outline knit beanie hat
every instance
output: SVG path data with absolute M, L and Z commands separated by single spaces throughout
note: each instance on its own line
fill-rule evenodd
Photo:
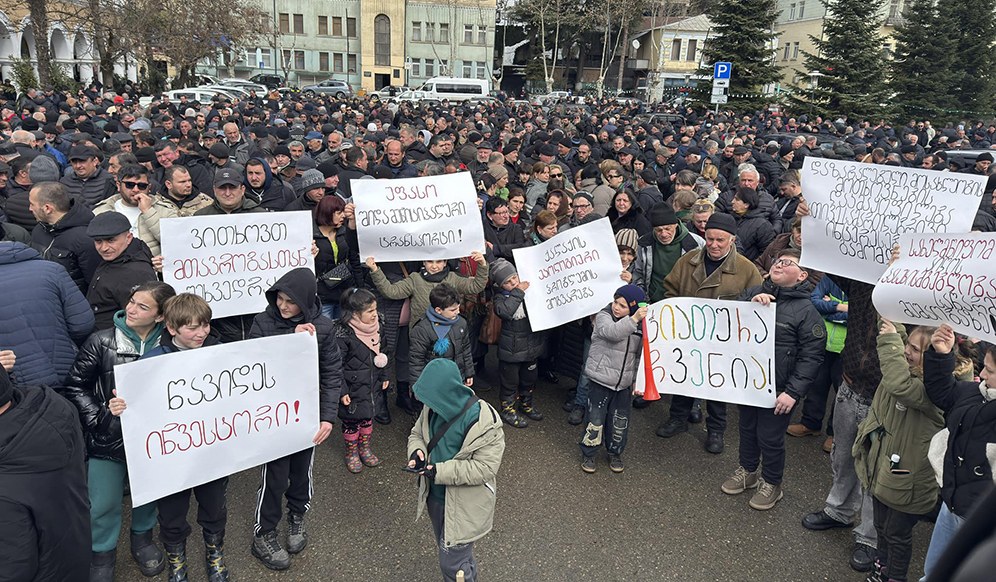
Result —
M 499 286 L 501 285 L 513 276 L 518 275 L 515 266 L 510 262 L 502 258 L 497 258 L 491 263 L 490 272 L 493 282 Z
M 638 232 L 634 229 L 621 229 L 615 234 L 615 239 L 618 246 L 622 246 L 630 248 L 635 254 L 639 246 L 638 242 L 639 238 Z
M 488 168 L 487 172 L 497 181 L 503 178 L 508 176 L 508 170 L 502 165 L 493 165 Z
M 652 227 L 662 226 L 676 224 L 679 222 L 677 217 L 673 209 L 669 204 L 663 203 L 658 203 L 651 208 L 648 217 Z
M 309 191 L 316 188 L 324 188 L 324 176 L 319 170 L 310 169 L 305 171 L 299 184 L 296 193 L 300 196 L 305 194 Z
M 737 235 L 736 228 L 736 222 L 734 218 L 728 214 L 716 212 L 709 219 L 704 230 L 716 229 L 725 231 L 733 235 Z
M 54 159 L 47 155 L 39 155 L 31 162 L 29 170 L 29 176 L 32 184 L 38 184 L 42 182 L 52 182 L 59 181 L 61 176 L 58 164 Z
M 626 302 L 630 311 L 630 315 L 635 314 L 638 308 L 640 303 L 644 303 L 648 300 L 644 291 L 636 285 L 628 284 L 617 289 L 614 295 L 614 299 L 622 297 Z

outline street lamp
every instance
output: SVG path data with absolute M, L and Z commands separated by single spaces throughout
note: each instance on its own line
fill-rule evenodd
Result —
M 808 73 L 810 81 L 810 100 L 811 112 L 815 117 L 815 90 L 818 85 L 818 79 L 825 75 L 818 71 L 814 70 Z

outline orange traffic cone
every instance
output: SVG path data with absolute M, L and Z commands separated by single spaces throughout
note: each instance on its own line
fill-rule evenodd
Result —
M 650 350 L 647 329 L 646 318 L 641 322 L 643 333 L 643 359 L 645 386 L 643 398 L 646 402 L 660 400 L 660 395 L 657 389 L 653 375 L 653 371 L 650 359 Z

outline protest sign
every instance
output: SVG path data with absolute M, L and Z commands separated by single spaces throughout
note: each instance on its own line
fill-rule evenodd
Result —
M 177 352 L 114 367 L 117 394 L 128 403 L 121 420 L 133 505 L 138 506 L 177 492 L 250 468 L 310 447 L 319 428 L 318 365 L 317 339 L 307 333 L 295 333 Z
M 477 192 L 469 171 L 459 173 L 407 179 L 383 180 L 355 180 L 351 182 L 357 230 L 360 258 L 374 257 L 377 262 L 441 259 L 464 257 L 475 251 L 484 252 L 485 246 L 481 211 L 478 206 Z
M 615 291 L 626 283 L 620 279 L 622 266 L 614 236 L 608 219 L 601 219 L 563 232 L 537 246 L 514 249 L 513 253 L 520 280 L 529 282 L 530 286 L 525 292 L 525 302 L 532 331 L 548 329 L 595 313 L 612 302 Z
M 775 353 L 775 304 L 764 306 L 758 303 L 694 298 L 671 298 L 650 305 L 646 321 L 646 335 L 644 340 L 649 346 L 649 361 L 641 362 L 643 373 L 638 373 L 636 392 L 643 395 L 648 381 L 653 381 L 659 392 L 764 408 L 774 408 L 776 398 Z
M 882 317 L 898 322 L 932 326 L 948 323 L 956 331 L 971 337 L 996 343 L 996 265 L 993 260 L 996 249 L 996 233 L 968 233 L 937 235 L 903 235 L 900 240 L 901 254 L 899 259 L 888 268 L 877 283 L 873 292 L 873 303 Z
M 957 233 L 970 231 L 987 181 L 984 176 L 807 157 L 803 165 L 801 186 L 812 215 L 803 219 L 803 243 L 801 263 L 809 268 L 845 276 L 868 283 L 875 283 L 884 271 L 891 255 L 891 249 L 902 233 Z
M 163 280 L 179 292 L 189 292 L 199 295 L 211 305 L 213 317 L 258 313 L 266 308 L 265 291 L 281 276 L 294 268 L 306 267 L 314 271 L 314 262 L 311 252 L 313 233 L 311 214 L 306 211 L 295 212 L 234 214 L 164 219 L 160 222 L 163 260 Z

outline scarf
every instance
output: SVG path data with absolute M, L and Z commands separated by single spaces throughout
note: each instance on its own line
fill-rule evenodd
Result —
M 450 347 L 451 343 L 447 336 L 452 326 L 456 323 L 456 319 L 448 319 L 439 314 L 430 306 L 426 311 L 426 317 L 433 326 L 437 339 L 433 347 L 433 353 L 437 356 L 444 356 Z
M 371 324 L 364 324 L 354 317 L 349 320 L 349 325 L 355 333 L 357 338 L 367 346 L 374 354 L 374 365 L 378 368 L 384 368 L 387 364 L 387 355 L 380 352 L 380 325 L 379 318 Z
M 441 283 L 446 277 L 450 271 L 449 265 L 445 265 L 442 270 L 438 273 L 434 274 L 429 274 L 425 268 L 423 267 L 420 272 L 421 277 L 427 282 L 432 283 Z

